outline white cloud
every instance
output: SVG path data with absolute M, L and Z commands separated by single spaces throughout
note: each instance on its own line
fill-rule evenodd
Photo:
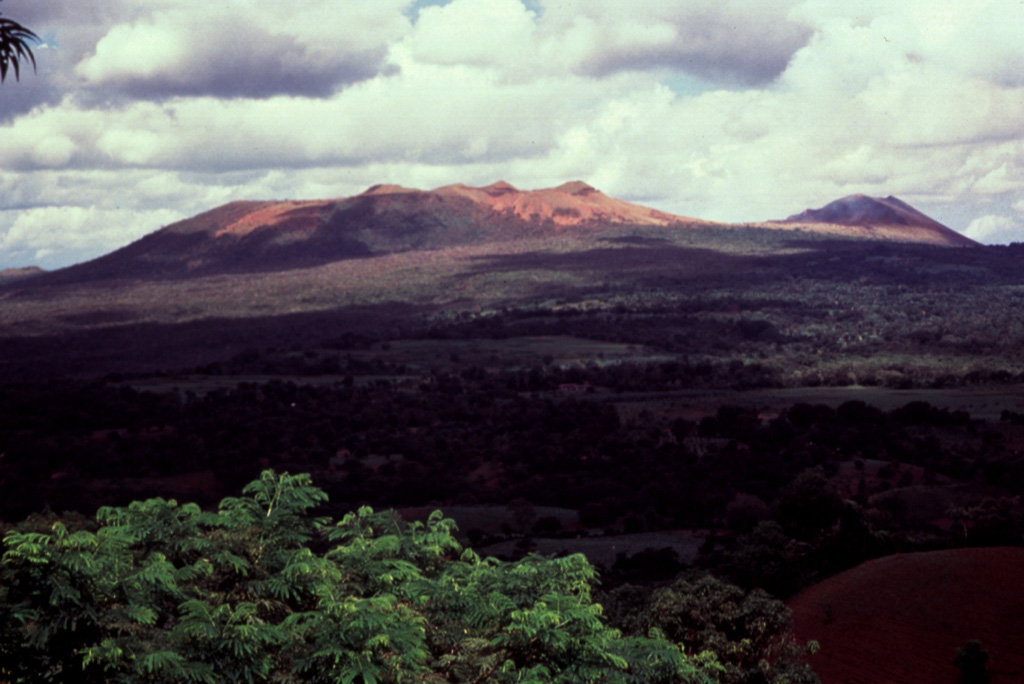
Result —
M 94 53 L 78 64 L 76 72 L 94 87 L 107 87 L 139 97 L 165 98 L 180 95 L 215 95 L 225 97 L 262 97 L 282 93 L 325 96 L 339 86 L 372 77 L 381 70 L 388 43 L 408 31 L 408 23 L 400 12 L 405 3 L 351 1 L 342 6 L 304 1 L 274 6 L 252 0 L 241 0 L 228 4 L 182 1 L 129 22 L 115 24 L 96 44 Z
M 67 265 L 66 258 L 57 255 L 74 255 L 74 261 L 86 260 L 102 255 L 150 232 L 156 227 L 184 218 L 173 210 L 158 209 L 143 212 L 125 209 L 102 209 L 94 207 L 60 206 L 32 208 L 16 212 L 0 211 L 0 252 L 19 256 L 27 263 L 50 266 L 52 261 L 57 266 Z
M 666 66 L 711 79 L 721 79 L 736 83 L 763 83 L 771 81 L 783 71 L 790 58 L 810 37 L 810 30 L 803 22 L 790 20 L 788 12 L 797 2 L 782 0 L 752 2 L 748 0 L 690 0 L 686 2 L 664 2 L 660 0 L 635 0 L 626 4 L 615 0 L 590 0 L 585 3 L 567 3 L 556 0 L 548 0 L 543 3 L 543 29 L 561 47 L 563 58 L 581 72 L 601 75 L 624 69 L 641 69 Z
M 472 67 L 445 67 L 411 64 L 399 74 L 359 84 L 329 99 L 278 96 L 262 100 L 201 98 L 180 98 L 163 104 L 141 101 L 120 108 L 99 110 L 71 102 L 17 119 L 0 139 L 0 165 L 24 169 L 54 166 L 55 161 L 70 164 L 75 157 L 92 166 L 221 171 L 292 166 L 353 165 L 375 160 L 444 163 L 507 159 L 538 154 L 548 147 L 563 126 L 602 97 L 632 87 L 629 79 L 610 80 L 601 84 L 571 76 L 559 81 L 505 82 L 491 69 Z M 58 160 L 51 141 L 66 138 L 60 149 L 65 155 Z
M 951 0 L 943 3 L 810 0 L 589 0 L 584 4 L 555 0 L 452 0 L 444 4 L 391 0 L 319 1 L 209 0 L 78 0 L 74 3 L 27 3 L 9 0 L 3 10 L 39 29 L 53 47 L 40 54 L 40 73 L 0 91 L 0 194 L 9 230 L 16 210 L 72 208 L 73 222 L 97 220 L 97 244 L 112 245 L 107 212 L 133 211 L 140 221 L 119 221 L 121 241 L 159 227 L 159 210 L 187 216 L 232 199 L 342 196 L 382 181 L 429 188 L 458 181 L 484 185 L 501 177 L 523 187 L 542 187 L 581 177 L 606 192 L 683 214 L 733 222 L 779 218 L 854 192 L 894 196 L 948 211 L 961 229 L 980 215 L 975 231 L 1002 230 L 992 218 L 1024 213 L 1024 81 L 1017 33 L 1024 5 L 991 0 Z M 61 247 L 62 232 L 39 227 L 52 264 L 79 254 Z M 27 236 L 0 246 L 0 266 L 22 264 Z M 39 213 L 20 230 L 42 226 Z
M 793 53 L 808 40 L 812 32 L 803 22 L 790 20 L 787 14 L 796 1 L 754 2 L 747 0 L 689 0 L 685 2 L 597 0 L 574 4 L 553 0 L 542 2 L 536 13 L 519 0 L 453 0 L 445 5 L 422 8 L 407 45 L 417 60 L 439 64 L 494 65 L 513 77 L 524 77 L 524 71 L 532 74 L 573 73 L 599 77 L 622 71 L 670 69 L 709 79 L 721 79 L 734 84 L 769 82 L 782 72 Z
M 993 195 L 1011 192 L 1020 187 L 1022 177 L 1019 169 L 1011 169 L 1010 163 L 1004 163 L 977 180 L 972 187 L 973 192 L 983 195 Z
M 1024 242 L 1024 221 L 1007 216 L 997 215 L 986 215 L 973 220 L 964 232 L 968 237 L 985 244 L 1004 244 L 1012 242 Z
M 465 65 L 514 67 L 517 62 L 534 61 L 537 45 L 535 41 L 535 14 L 527 10 L 519 0 L 453 0 L 449 4 L 423 8 L 419 13 L 415 28 L 408 41 L 408 50 L 417 61 L 445 65 Z
M 1024 54 L 1021 50 L 1020 29 L 1024 22 L 1024 5 L 993 0 L 961 0 L 947 6 L 916 13 L 915 18 L 924 23 L 930 15 L 933 19 L 928 28 L 933 29 L 922 34 L 922 53 L 952 71 L 960 72 L 1006 87 L 1024 87 Z

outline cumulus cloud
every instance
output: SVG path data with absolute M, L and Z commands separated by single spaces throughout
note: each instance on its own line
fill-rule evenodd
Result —
M 457 182 L 484 184 L 503 178 L 521 187 L 545 187 L 580 177 L 610 194 L 683 214 L 725 221 L 753 221 L 786 216 L 854 192 L 901 197 L 952 227 L 1001 240 L 1024 213 L 1024 84 L 1018 35 L 1024 4 L 970 0 L 931 3 L 863 0 L 590 0 L 583 4 L 554 0 L 370 0 L 269 2 L 265 0 L 77 0 L 73 4 L 6 0 L 3 9 L 36 29 L 48 46 L 38 52 L 40 73 L 0 90 L 1 266 L 22 265 L 38 250 L 50 250 L 49 265 L 78 258 L 91 219 L 101 249 L 163 225 L 162 211 L 185 217 L 233 199 L 341 197 L 382 181 L 427 188 Z M 65 208 L 64 225 L 81 226 L 80 232 L 51 229 Z M 18 212 L 31 212 L 13 235 Z
M 257 100 L 190 98 L 164 103 L 142 101 L 112 110 L 101 110 L 70 103 L 46 109 L 14 122 L 0 141 L 0 153 L 8 167 L 22 170 L 59 167 L 76 160 L 105 168 L 166 168 L 180 170 L 226 171 L 287 166 L 351 165 L 379 161 L 428 162 L 438 164 L 496 160 L 535 154 L 549 147 L 559 129 L 591 103 L 628 86 L 627 79 L 599 85 L 573 77 L 557 83 L 561 97 L 551 98 L 551 82 L 503 83 L 493 71 L 476 67 L 444 68 L 428 65 L 408 68 L 400 74 L 358 85 L 331 99 L 280 97 Z
M 221 97 L 262 97 L 282 93 L 321 97 L 329 94 L 338 86 L 360 81 L 380 72 L 389 43 L 409 28 L 396 3 L 350 2 L 340 6 L 302 1 L 276 7 L 253 0 L 219 4 L 184 1 L 130 22 L 115 24 L 96 44 L 94 53 L 79 63 L 75 72 L 95 88 L 110 88 L 132 96 L 156 98 L 195 95 L 213 95 Z
M 964 232 L 968 237 L 985 244 L 1006 244 L 1012 242 L 1024 242 L 1024 221 L 1011 217 L 1000 215 L 986 215 L 973 220 Z
M 83 261 L 102 255 L 163 225 L 182 218 L 176 211 L 160 209 L 142 212 L 131 210 L 112 210 L 93 207 L 61 206 L 32 208 L 16 212 L 0 211 L 0 252 L 21 258 L 24 262 L 45 267 L 66 265 L 69 254 L 74 261 Z
M 922 33 L 921 53 L 951 70 L 964 73 L 1004 87 L 1017 88 L 1024 86 L 1024 55 L 1020 48 L 1020 28 L 1024 19 L 1024 5 L 990 1 L 976 2 L 960 0 L 945 7 L 933 8 L 918 8 L 912 18 L 921 26 L 931 30 Z
M 407 47 L 417 61 L 443 65 L 499 66 L 503 68 L 513 68 L 526 61 L 531 68 L 540 67 L 536 34 L 536 14 L 528 9 L 518 0 L 454 0 L 446 5 L 425 7 L 419 11 L 414 32 L 407 38 Z
M 8 0 L 4 4 L 4 14 L 26 25 L 40 37 L 41 42 L 33 47 L 37 64 L 37 73 L 30 73 L 13 87 L 5 87 L 0 98 L 0 124 L 44 104 L 57 104 L 80 85 L 80 78 L 74 74 L 75 65 L 89 53 L 111 25 L 119 20 L 131 6 L 126 0 L 77 0 L 73 3 L 53 2 L 31 2 L 27 0 Z
M 767 83 L 782 73 L 792 55 L 810 39 L 811 29 L 802 22 L 789 20 L 788 12 L 796 1 L 751 2 L 747 0 L 691 0 L 684 2 L 597 0 L 573 4 L 550 0 L 541 3 L 535 12 L 519 0 L 454 0 L 446 5 L 422 8 L 409 45 L 417 59 L 438 64 L 465 64 L 494 65 L 514 74 L 526 69 L 534 73 L 570 72 L 599 77 L 622 71 L 668 69 L 735 84 Z
M 707 78 L 743 84 L 767 83 L 782 73 L 791 57 L 811 36 L 811 29 L 802 22 L 789 19 L 789 11 L 797 2 L 784 0 L 753 2 L 746 0 L 697 0 L 665 3 L 658 0 L 638 0 L 629 3 L 607 0 L 571 4 L 550 0 L 543 4 L 545 29 L 559 35 L 559 41 L 574 59 L 577 68 L 587 73 L 601 75 L 620 70 L 669 67 Z

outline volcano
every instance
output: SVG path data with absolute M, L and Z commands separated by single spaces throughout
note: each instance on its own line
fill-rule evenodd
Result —
M 849 236 L 951 246 L 977 246 L 976 242 L 938 222 L 895 197 L 876 198 L 856 193 L 834 201 L 818 209 L 809 209 L 780 221 L 772 222 L 819 232 L 834 232 Z
M 336 262 L 413 252 L 439 251 L 501 243 L 585 240 L 628 230 L 636 240 L 707 228 L 747 228 L 800 231 L 840 237 L 957 246 L 977 244 L 893 197 L 882 199 L 854 195 L 780 221 L 734 226 L 667 213 L 609 196 L 580 180 L 545 189 L 521 190 L 503 180 L 483 187 L 454 184 L 427 191 L 390 184 L 376 185 L 353 197 L 321 200 L 236 201 L 164 227 L 123 248 L 86 263 L 18 281 L 54 285 L 116 279 L 143 280 L 196 277 L 216 274 L 284 271 L 314 267 Z
M 97 259 L 49 274 L 48 282 L 72 282 L 113 278 L 183 277 L 216 273 L 273 271 L 316 266 L 330 262 L 398 253 L 528 239 L 589 234 L 614 226 L 673 226 L 704 225 L 710 222 L 674 215 L 613 198 L 579 180 L 548 189 L 521 191 L 505 181 L 479 188 L 461 184 L 425 191 L 394 185 L 376 185 L 353 197 L 332 200 L 244 201 L 230 203 L 158 230 L 125 247 Z

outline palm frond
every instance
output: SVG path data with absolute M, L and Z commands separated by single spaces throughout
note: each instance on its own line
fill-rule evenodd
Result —
M 9 70 L 13 71 L 15 80 L 20 80 L 21 63 L 26 60 L 30 62 L 35 72 L 36 64 L 34 55 L 30 47 L 30 43 L 39 41 L 38 36 L 32 31 L 18 23 L 0 16 L 0 83 L 5 81 Z

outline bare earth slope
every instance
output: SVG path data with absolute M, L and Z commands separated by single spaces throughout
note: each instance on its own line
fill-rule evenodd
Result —
M 868 562 L 807 589 L 788 602 L 794 614 L 795 631 L 799 640 L 818 639 L 822 649 L 809 660 L 824 684 L 955 684 L 960 671 L 951 663 L 956 649 L 970 639 L 980 639 L 990 655 L 989 670 L 992 684 L 1024 682 L 1024 547 L 959 549 L 897 555 Z
M 932 219 L 895 197 L 877 198 L 856 194 L 836 200 L 818 209 L 809 209 L 780 221 L 769 222 L 770 227 L 811 230 L 815 232 L 832 233 L 859 237 L 951 246 L 976 246 L 976 242 Z
M 48 276 L 48 284 L 114 278 L 178 277 L 216 273 L 275 271 L 316 266 L 337 261 L 413 251 L 432 250 L 592 231 L 613 225 L 678 226 L 709 223 L 658 211 L 612 198 L 577 180 L 554 188 L 523 192 L 502 181 L 480 189 L 458 184 L 427 192 L 393 185 L 377 185 L 354 197 L 333 200 L 234 202 L 164 228 L 110 254 Z
M 254 273 L 308 268 L 335 262 L 416 251 L 439 250 L 540 239 L 571 240 L 627 226 L 638 231 L 690 231 L 703 228 L 738 228 L 667 213 L 610 197 L 578 180 L 552 188 L 524 192 L 503 181 L 479 188 L 458 184 L 427 191 L 379 184 L 358 195 L 339 199 L 295 201 L 246 201 L 230 203 L 166 227 L 103 257 L 33 279 L 41 284 L 58 285 L 113 279 L 147 280 L 155 278 L 178 278 L 227 273 Z M 882 200 L 852 195 L 818 210 L 810 210 L 784 221 L 749 225 L 745 228 L 784 230 L 798 229 L 835 236 L 954 246 L 975 245 L 973 241 L 949 229 L 892 197 Z

